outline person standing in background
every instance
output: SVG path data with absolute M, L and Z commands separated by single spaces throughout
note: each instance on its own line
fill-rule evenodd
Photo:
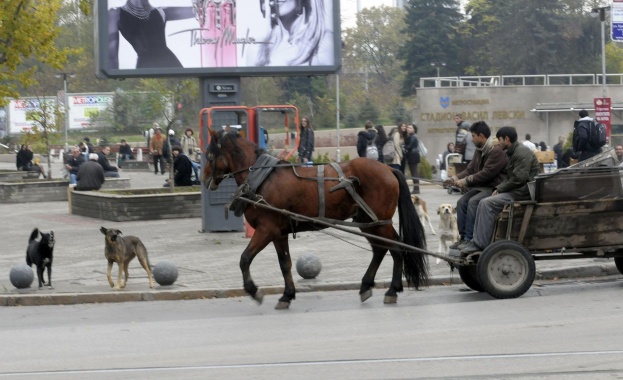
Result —
M 408 166 L 412 178 L 413 184 L 413 189 L 411 194 L 420 194 L 419 182 L 418 167 L 419 162 L 420 164 L 419 141 L 417 135 L 417 127 L 413 124 L 408 124 L 407 127 L 407 136 L 405 144 L 404 154 L 406 158 L 406 162 Z
M 158 127 L 156 128 L 154 136 L 151 139 L 149 148 L 152 155 L 154 168 L 154 174 L 158 174 L 158 164 L 160 164 L 160 171 L 163 176 L 165 172 L 165 160 L 163 156 L 163 149 L 165 142 L 165 138 L 162 134 L 162 130 Z
M 315 141 L 314 132 L 312 126 L 307 117 L 303 117 L 301 120 L 300 131 L 300 138 L 298 150 L 299 160 L 301 163 L 306 164 L 309 162 L 312 162 L 312 155 L 314 151 Z

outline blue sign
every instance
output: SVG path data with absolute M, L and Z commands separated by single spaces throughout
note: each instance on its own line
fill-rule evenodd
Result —
M 612 2 L 611 11 L 611 24 L 612 28 L 611 33 L 611 37 L 613 41 L 623 41 L 623 2 L 619 1 Z
M 440 104 L 444 109 L 448 107 L 450 104 L 450 98 L 448 97 L 440 97 Z

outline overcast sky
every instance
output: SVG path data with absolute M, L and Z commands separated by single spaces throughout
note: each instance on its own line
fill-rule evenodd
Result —
M 354 27 L 356 22 L 357 0 L 340 0 L 341 11 L 342 29 L 350 27 Z M 386 5 L 387 6 L 393 6 L 396 0 L 359 0 L 361 4 L 361 8 Z M 468 0 L 460 0 L 461 4 L 465 4 Z

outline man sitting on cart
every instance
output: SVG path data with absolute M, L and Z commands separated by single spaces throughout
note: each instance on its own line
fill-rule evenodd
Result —
M 473 239 L 461 250 L 461 255 L 465 256 L 484 249 L 491 241 L 494 230 L 494 224 L 499 214 L 506 205 L 516 201 L 529 200 L 530 196 L 527 184 L 538 174 L 539 168 L 538 159 L 530 149 L 517 142 L 517 133 L 514 127 L 506 126 L 497 131 L 496 136 L 501 146 L 506 152 L 508 157 L 507 178 L 497 186 L 491 196 L 481 200 L 477 208 Z
M 446 180 L 444 185 L 470 189 L 457 201 L 457 213 L 458 231 L 461 239 L 449 247 L 453 249 L 462 249 L 472 240 L 478 204 L 484 198 L 491 196 L 495 187 L 506 179 L 506 168 L 508 161 L 507 155 L 503 149 L 491 135 L 491 131 L 488 125 L 483 121 L 476 121 L 469 129 L 476 147 L 476 152 L 465 170 Z

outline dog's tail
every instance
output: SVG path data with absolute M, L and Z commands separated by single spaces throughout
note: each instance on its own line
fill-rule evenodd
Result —
M 414 206 L 411 200 L 410 191 L 404 175 L 398 170 L 394 169 L 393 172 L 399 183 L 399 197 L 398 201 L 399 223 L 399 232 L 402 243 L 422 249 L 426 249 L 426 242 L 424 229 L 418 217 Z M 421 286 L 426 286 L 428 281 L 427 264 L 426 256 L 419 252 L 403 249 L 403 271 L 408 284 L 417 289 Z
M 39 232 L 38 228 L 35 228 L 32 232 L 29 239 L 29 243 L 33 241 L 38 237 L 39 233 Z

